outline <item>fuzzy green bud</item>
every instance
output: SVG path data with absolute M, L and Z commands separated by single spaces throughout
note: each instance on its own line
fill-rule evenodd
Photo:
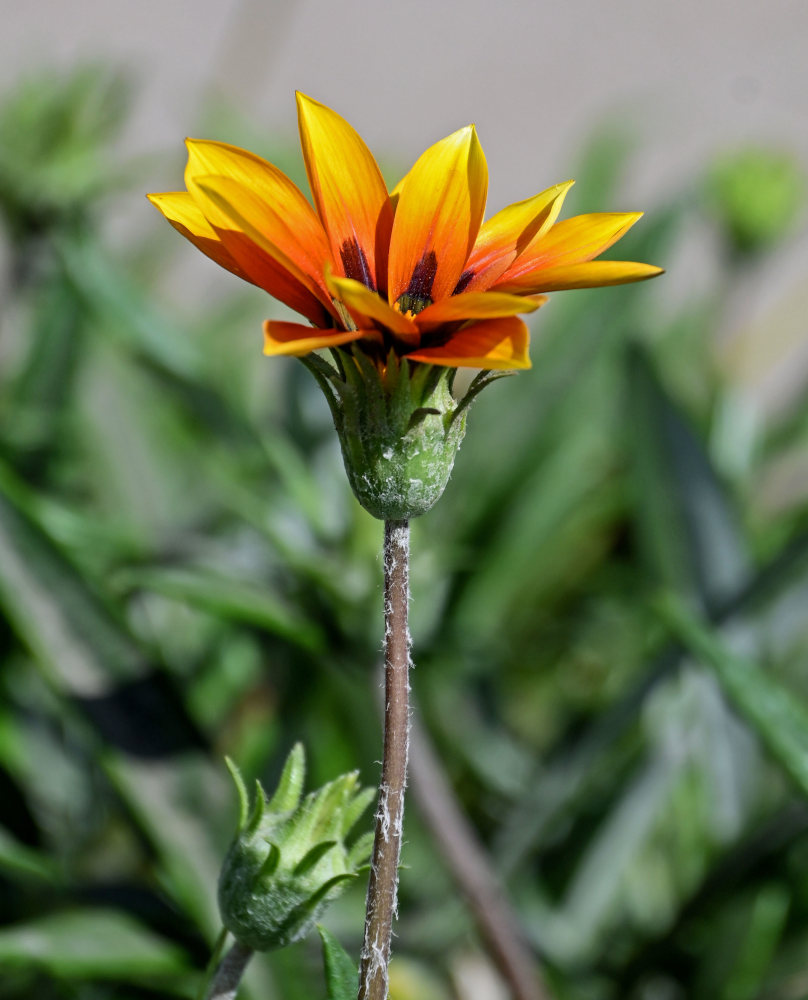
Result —
M 239 943 L 260 952 L 283 947 L 305 937 L 325 909 L 369 857 L 372 834 L 358 838 L 349 848 L 344 840 L 373 797 L 373 789 L 359 790 L 357 772 L 346 774 L 302 798 L 305 769 L 304 748 L 298 743 L 289 754 L 276 792 L 269 802 L 258 782 L 252 810 L 244 783 L 233 762 L 227 761 L 238 791 L 240 806 L 239 829 L 225 859 L 219 880 L 218 897 L 223 924 Z

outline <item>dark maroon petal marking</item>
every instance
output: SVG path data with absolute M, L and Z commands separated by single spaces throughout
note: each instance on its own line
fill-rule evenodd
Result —
M 434 251 L 429 251 L 419 261 L 414 270 L 406 293 L 414 298 L 431 298 L 432 290 L 437 270 L 437 259 Z
M 434 251 L 430 251 L 423 256 L 414 269 L 410 282 L 406 290 L 398 299 L 397 303 L 402 312 L 418 313 L 432 303 L 431 293 L 437 270 L 437 258 Z
M 377 290 L 366 256 L 358 242 L 355 238 L 343 242 L 340 249 L 340 256 L 345 276 L 360 282 L 373 291 Z
M 462 273 L 452 294 L 455 295 L 462 293 L 468 286 L 475 274 L 474 270 L 468 269 Z

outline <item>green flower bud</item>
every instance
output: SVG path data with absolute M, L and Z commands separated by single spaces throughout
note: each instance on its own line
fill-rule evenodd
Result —
M 732 246 L 738 253 L 751 253 L 766 249 L 787 235 L 794 227 L 805 201 L 806 178 L 795 158 L 788 154 L 753 148 L 749 148 L 724 157 L 715 164 L 709 179 L 709 191 L 714 209 L 725 228 Z
M 347 773 L 301 799 L 305 770 L 305 755 L 302 745 L 297 743 L 288 757 L 276 792 L 268 802 L 259 782 L 251 812 L 245 784 L 232 761 L 227 762 L 237 788 L 240 805 L 239 829 L 226 857 L 219 879 L 218 898 L 223 924 L 241 944 L 261 952 L 291 944 L 306 935 L 328 905 L 369 857 L 373 834 L 361 836 L 348 848 L 344 839 L 375 795 L 372 789 L 359 790 L 357 772 Z
M 428 511 L 443 493 L 450 476 L 458 448 L 464 437 L 467 405 L 488 381 L 510 372 L 482 372 L 461 401 L 455 400 L 451 391 L 456 369 L 409 361 L 391 351 L 384 366 L 377 365 L 363 351 L 341 351 L 335 355 L 340 371 L 314 354 L 302 358 L 318 380 L 329 401 L 350 485 L 363 508 L 379 519 L 408 520 Z

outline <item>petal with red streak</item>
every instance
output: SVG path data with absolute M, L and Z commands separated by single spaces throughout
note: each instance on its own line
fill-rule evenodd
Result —
M 365 331 L 315 331 L 310 327 L 292 322 L 266 320 L 264 324 L 264 354 L 273 356 L 277 355 L 302 356 L 318 349 L 338 346 L 361 338 L 366 335 Z
M 273 231 L 276 214 L 270 206 L 241 184 L 229 177 L 205 176 L 197 179 L 195 188 L 205 200 L 205 212 L 215 213 L 217 231 L 225 246 L 246 273 L 277 297 L 282 298 L 269 283 L 278 281 L 278 275 L 286 275 L 287 281 L 293 282 L 307 292 L 311 298 L 318 302 L 320 318 L 325 310 L 336 316 L 323 276 L 316 281 L 308 272 L 300 269 L 295 260 L 288 258 L 266 233 Z
M 231 221 L 200 187 L 200 178 L 216 176 L 230 179 L 232 192 L 238 187 L 250 195 L 253 203 L 263 203 L 261 222 L 265 253 L 269 245 L 276 249 L 282 263 L 294 263 L 298 276 L 307 275 L 308 284 L 317 286 L 324 291 L 323 270 L 330 257 L 328 242 L 320 220 L 300 190 L 278 168 L 249 152 L 223 143 L 187 139 L 189 158 L 185 173 L 186 186 L 213 227 L 230 228 Z
M 535 311 L 547 300 L 542 297 L 533 298 L 496 292 L 472 292 L 458 294 L 442 300 L 428 307 L 415 317 L 419 329 L 425 332 L 433 330 L 442 324 L 460 321 L 489 319 L 516 315 Z
M 324 304 L 332 305 L 323 294 L 315 295 L 285 267 L 264 252 L 242 231 L 235 229 L 214 229 L 190 194 L 186 191 L 151 195 L 150 199 L 176 229 L 209 257 L 232 272 L 263 289 L 318 326 L 330 326 L 329 311 Z
M 532 366 L 528 355 L 529 333 L 524 321 L 514 316 L 483 320 L 455 333 L 444 345 L 422 348 L 407 355 L 409 359 L 443 366 L 506 370 L 511 369 L 526 369 Z
M 297 98 L 300 137 L 307 173 L 315 204 L 329 239 L 335 267 L 345 276 L 360 281 L 371 289 L 386 292 L 387 260 L 393 212 L 386 186 L 374 157 L 357 132 L 340 116 L 324 105 L 298 93 Z
M 529 245 L 532 241 L 537 240 L 553 226 L 559 214 L 567 193 L 574 182 L 569 181 L 556 185 L 527 200 L 510 205 L 495 215 L 482 226 L 461 278 L 461 285 L 464 291 L 482 290 L 491 287 L 497 280 Z
M 389 268 L 389 302 L 394 303 L 405 293 L 424 299 L 438 300 L 451 294 L 457 284 L 482 223 L 487 191 L 488 176 L 485 158 L 473 126 L 467 126 L 442 140 L 423 153 L 400 185 L 391 238 Z
M 534 239 L 498 280 L 497 285 L 504 285 L 513 279 L 542 268 L 586 262 L 598 256 L 620 239 L 643 215 L 639 213 L 596 213 L 577 216 L 555 224 L 546 233 Z
M 595 261 L 544 268 L 531 272 L 497 286 L 501 289 L 525 294 L 616 285 L 646 280 L 665 272 L 661 268 L 643 263 L 618 261 Z
M 251 280 L 228 252 L 217 234 L 187 191 L 150 194 L 146 197 L 163 215 L 173 227 L 216 263 L 249 282 Z

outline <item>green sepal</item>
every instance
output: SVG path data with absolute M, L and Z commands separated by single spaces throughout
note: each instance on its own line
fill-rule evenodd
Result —
M 359 792 L 348 807 L 344 809 L 342 814 L 343 820 L 340 832 L 343 837 L 347 835 L 368 807 L 375 799 L 378 793 L 376 789 L 372 788 L 368 788 Z
M 357 838 L 348 851 L 348 856 L 349 864 L 355 867 L 364 863 L 370 856 L 373 847 L 374 835 L 373 831 L 368 831 Z
M 495 381 L 517 374 L 517 370 L 483 370 L 478 373 L 471 382 L 465 394 L 459 403 L 451 419 L 455 420 L 460 418 L 466 413 L 468 408 L 482 390 Z
M 305 752 L 302 744 L 298 742 L 294 745 L 287 758 L 276 790 L 267 805 L 268 811 L 277 813 L 287 812 L 297 807 L 301 797 L 305 776 Z
M 307 852 L 304 856 L 293 869 L 293 875 L 303 875 L 315 866 L 319 862 L 321 858 L 337 845 L 337 840 L 332 840 L 320 843 Z
M 313 913 L 318 905 L 326 896 L 343 883 L 355 880 L 358 876 L 353 872 L 346 872 L 335 876 L 322 885 L 303 905 L 309 912 Z
M 258 880 L 265 882 L 274 875 L 279 865 L 281 857 L 281 852 L 277 844 L 269 843 L 269 852 L 258 873 Z
M 225 756 L 225 763 L 234 782 L 238 798 L 239 811 L 238 826 L 239 831 L 243 830 L 247 824 L 250 809 L 249 804 L 249 798 L 245 783 L 237 766 L 230 757 Z
M 255 799 L 252 813 L 248 820 L 245 832 L 249 834 L 255 832 L 261 823 L 263 817 L 266 804 L 266 797 L 262 786 L 256 778 L 255 787 Z
M 294 909 L 290 911 L 277 931 L 279 945 L 283 946 L 293 943 L 301 938 L 314 924 L 318 915 L 322 910 L 326 897 L 336 889 L 343 882 L 357 878 L 354 873 L 346 873 L 335 877 L 321 887 L 307 899 L 298 904 Z

